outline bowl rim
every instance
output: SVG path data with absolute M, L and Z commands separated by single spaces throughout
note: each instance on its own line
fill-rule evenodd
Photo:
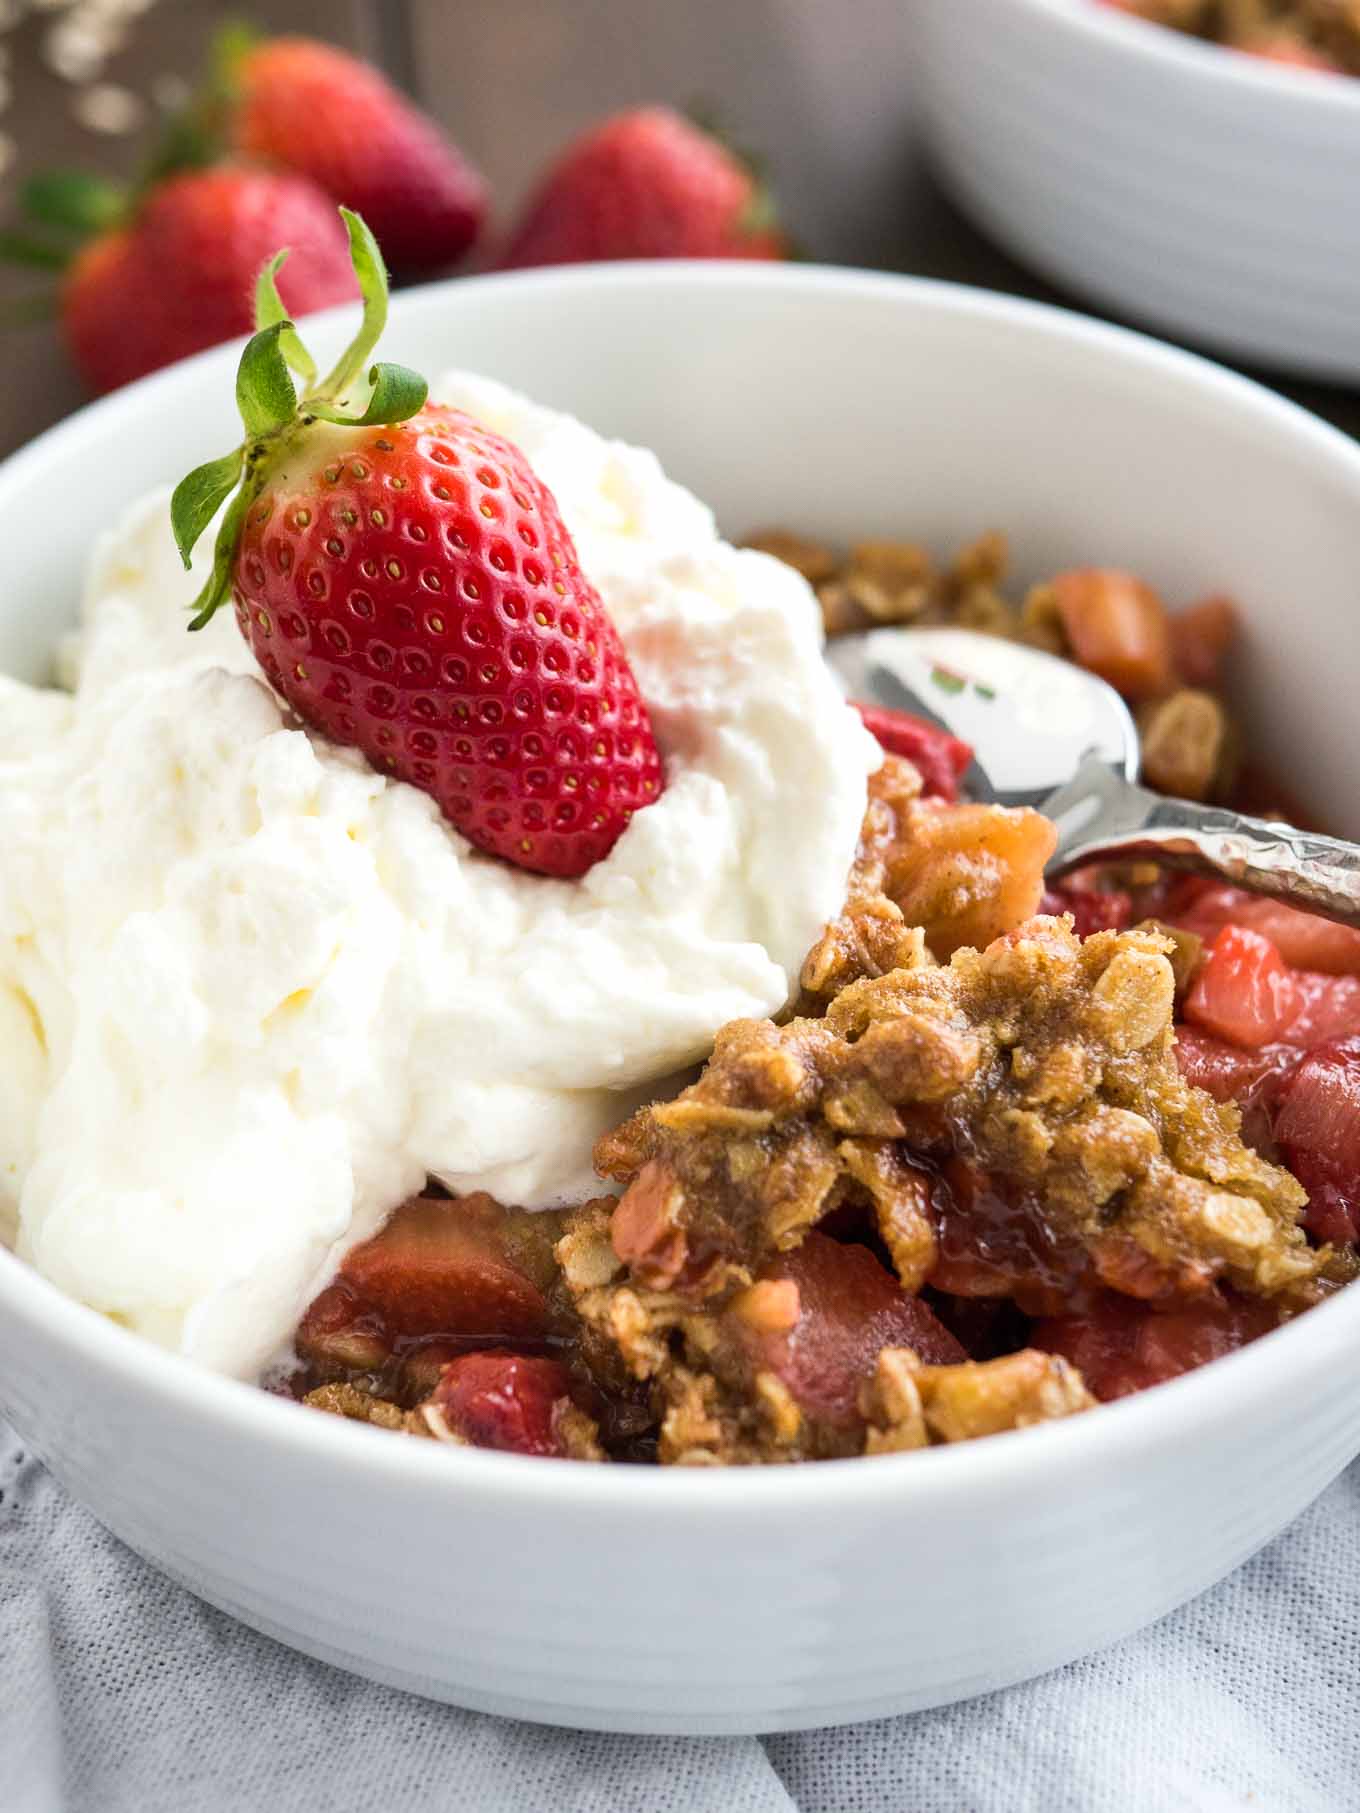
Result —
M 112 1375 L 129 1391 L 170 1402 L 212 1430 L 254 1442 L 262 1455 L 299 1456 L 320 1465 L 363 1465 L 371 1479 L 447 1495 L 537 1501 L 555 1511 L 603 1512 L 640 1497 L 653 1515 L 689 1516 L 701 1502 L 732 1516 L 765 1518 L 777 1503 L 795 1513 L 851 1501 L 870 1508 L 900 1503 L 904 1490 L 966 1500 L 1015 1480 L 1017 1466 L 1054 1481 L 1082 1469 L 1135 1463 L 1139 1452 L 1163 1442 L 1188 1446 L 1235 1413 L 1248 1422 L 1262 1394 L 1323 1384 L 1334 1365 L 1352 1359 L 1360 1343 L 1360 1289 L 1346 1290 L 1248 1346 L 1149 1391 L 1100 1407 L 1100 1411 L 990 1438 L 909 1453 L 788 1467 L 699 1469 L 586 1465 L 464 1448 L 454 1461 L 437 1443 L 392 1440 L 389 1433 L 314 1413 L 249 1383 L 206 1371 L 68 1296 L 0 1245 L 0 1311 L 36 1325 L 80 1364 Z M 1083 349 L 1174 389 L 1188 386 L 1346 477 L 1360 506 L 1360 444 L 1271 390 L 1204 357 L 1064 308 L 936 280 L 831 267 L 670 261 L 572 267 L 449 279 L 395 295 L 390 328 L 399 336 L 403 317 L 445 309 L 455 289 L 494 300 L 497 293 L 633 292 L 655 301 L 658 285 L 668 285 L 680 300 L 702 292 L 895 300 L 906 309 L 998 324 L 1048 343 Z M 231 371 L 242 340 L 199 353 L 82 408 L 0 463 L 0 517 L 9 490 L 121 415 L 136 421 L 216 368 Z M 336 330 L 352 311 L 346 305 L 313 318 L 317 331 Z
M 1009 5 L 1071 28 L 1094 41 L 1099 40 L 1141 59 L 1153 75 L 1170 70 L 1260 95 L 1271 94 L 1318 103 L 1354 114 L 1360 111 L 1360 77 L 1296 67 L 1251 55 L 1229 46 L 1197 38 L 1095 0 L 1008 0 Z

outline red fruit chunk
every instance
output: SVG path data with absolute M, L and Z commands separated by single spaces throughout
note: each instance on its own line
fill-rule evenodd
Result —
M 1347 73 L 1338 63 L 1286 31 L 1262 36 L 1255 42 L 1234 47 L 1253 57 L 1300 70 L 1318 73 L 1337 74 Z
M 1304 1224 L 1317 1239 L 1340 1244 L 1355 1241 L 1360 1233 L 1360 1038 L 1325 1045 L 1307 1055 L 1283 1090 L 1275 1120 L 1275 1136 L 1290 1167 L 1310 1196 L 1303 1216 Z
M 968 1356 L 921 1299 L 908 1296 L 866 1247 L 841 1244 L 814 1230 L 793 1252 L 779 1258 L 761 1274 L 763 1280 L 790 1281 L 798 1287 L 799 1320 L 786 1332 L 753 1329 L 736 1315 L 727 1317 L 730 1328 L 756 1366 L 775 1372 L 807 1414 L 839 1428 L 853 1426 L 859 1419 L 858 1392 L 884 1347 L 910 1347 L 928 1364 L 956 1363 Z
M 431 793 L 448 819 L 474 844 L 523 868 L 560 877 L 578 877 L 609 852 L 636 812 L 660 796 L 664 779 L 648 716 L 614 625 L 584 572 L 555 501 L 519 449 L 457 410 L 430 405 L 405 424 L 356 431 L 338 455 L 334 439 L 300 443 L 250 508 L 232 571 L 237 620 L 266 675 L 302 718 L 336 741 L 360 749 L 374 765 Z
M 1072 914 L 1077 935 L 1086 938 L 1101 930 L 1123 931 L 1131 923 L 1133 912 L 1132 897 L 1123 890 L 1087 888 L 1065 883 L 1046 890 L 1041 899 L 1039 912 L 1051 915 Z
M 1116 570 L 1080 569 L 1057 575 L 1051 582 L 1062 624 L 1075 661 L 1132 699 L 1150 699 L 1170 689 L 1172 678 L 1171 642 L 1166 609 L 1157 592 L 1131 575 Z
M 390 1337 L 380 1318 L 360 1300 L 349 1285 L 339 1281 L 320 1292 L 307 1309 L 296 1332 L 295 1345 L 299 1356 L 311 1364 L 353 1371 L 377 1370 L 391 1357 Z
M 306 175 L 332 198 L 365 215 L 390 265 L 407 270 L 428 270 L 459 258 L 475 238 L 486 210 L 486 185 L 433 122 L 415 108 L 372 67 L 331 46 L 303 38 L 276 38 L 265 42 L 242 57 L 236 73 L 238 100 L 233 131 L 242 152 Z
M 1046 1318 L 1033 1326 L 1031 1344 L 1068 1359 L 1080 1372 L 1095 1397 L 1108 1401 L 1168 1380 L 1245 1345 L 1277 1324 L 1279 1314 L 1272 1304 L 1258 1299 L 1229 1298 L 1216 1291 L 1191 1304 L 1162 1310 L 1113 1293 L 1098 1298 L 1083 1315 Z
M 474 1446 L 530 1455 L 565 1458 L 566 1450 L 557 1431 L 557 1407 L 568 1398 L 568 1377 L 562 1365 L 553 1359 L 494 1351 L 468 1354 L 445 1366 L 428 1404 L 443 1419 L 449 1430 Z
M 1180 680 L 1189 686 L 1213 690 L 1219 684 L 1223 660 L 1240 632 L 1236 605 L 1226 596 L 1211 596 L 1171 617 L 1170 630 L 1173 658 Z
M 1036 1197 L 959 1159 L 949 1161 L 932 1185 L 932 1198 L 938 1217 L 939 1257 L 928 1281 L 936 1289 L 962 1297 L 1014 1297 L 1029 1315 L 1043 1315 L 1067 1304 L 1089 1275 L 1089 1258 L 1078 1241 L 1062 1239 L 1047 1220 Z
M 280 295 L 293 318 L 349 299 L 358 294 L 345 231 L 329 198 L 304 179 L 284 173 L 224 165 L 179 175 L 155 187 L 128 225 L 95 237 L 79 252 L 63 279 L 60 296 L 61 325 L 72 357 L 89 388 L 102 393 L 252 328 L 254 283 L 260 267 L 281 245 L 292 249 L 277 278 Z
M 1278 1038 L 1296 1011 L 1292 975 L 1268 937 L 1237 925 L 1227 925 L 1216 935 L 1183 1005 L 1186 1020 L 1235 1045 L 1256 1049 Z
M 1281 1033 L 1282 1041 L 1306 1051 L 1324 1043 L 1360 1036 L 1360 975 L 1328 975 L 1306 970 L 1296 970 L 1292 972 L 1294 1011 Z
M 415 1198 L 397 1210 L 379 1235 L 351 1250 L 343 1262 L 340 1278 L 393 1337 L 445 1337 L 468 1343 L 539 1340 L 547 1334 L 547 1307 L 541 1291 L 508 1257 L 497 1233 L 498 1217 L 485 1197 L 461 1199 Z
M 1347 927 L 1231 886 L 1194 884 L 1177 886 L 1163 914 L 1169 922 L 1200 934 L 1208 942 L 1223 925 L 1240 925 L 1270 939 L 1287 965 L 1326 973 L 1360 975 L 1360 929 Z
M 783 236 L 772 221 L 770 204 L 746 166 L 717 139 L 665 107 L 633 109 L 598 125 L 568 146 L 531 199 L 500 260 L 504 268 L 627 258 L 781 258 L 787 254 Z
M 1245 1109 L 1260 1102 L 1271 1103 L 1281 1081 L 1291 1074 L 1301 1060 L 1299 1050 L 1280 1042 L 1253 1049 L 1232 1045 L 1190 1025 L 1177 1027 L 1176 1055 L 1182 1073 L 1190 1084 L 1203 1089 L 1220 1102 L 1236 1102 Z
M 870 732 L 887 752 L 910 760 L 922 776 L 923 796 L 951 803 L 957 800 L 960 781 L 973 760 L 973 751 L 970 745 L 922 718 L 902 711 L 856 702 L 855 706 Z

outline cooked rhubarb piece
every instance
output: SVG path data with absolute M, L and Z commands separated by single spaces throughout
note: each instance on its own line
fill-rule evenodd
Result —
M 1182 882 L 1160 915 L 1201 935 L 1208 943 L 1222 926 L 1236 925 L 1259 933 L 1273 943 L 1284 962 L 1294 967 L 1333 974 L 1360 975 L 1360 931 L 1235 888 L 1194 882 L 1188 887 Z
M 1152 699 L 1169 690 L 1173 679 L 1171 638 L 1167 611 L 1157 592 L 1128 573 L 1106 569 L 1080 569 L 1056 575 L 1050 583 L 1073 659 L 1132 700 Z
M 1240 627 L 1237 608 L 1231 599 L 1221 595 L 1213 595 L 1171 617 L 1169 627 L 1174 665 L 1182 681 L 1189 687 L 1214 688 L 1219 684 L 1223 663 L 1238 636 Z
M 1275 1136 L 1288 1163 L 1310 1196 L 1304 1223 L 1318 1239 L 1341 1245 L 1360 1238 L 1360 1038 L 1326 1044 L 1307 1056 L 1284 1087 L 1275 1119 Z
M 547 1335 L 548 1317 L 543 1287 L 550 1279 L 552 1226 L 541 1227 L 541 1253 L 534 1253 L 529 1217 L 520 1216 L 514 1224 L 506 1211 L 485 1195 L 454 1199 L 418 1197 L 399 1208 L 377 1236 L 351 1250 L 341 1267 L 340 1282 L 351 1290 L 357 1303 L 394 1337 L 445 1337 L 468 1343 L 536 1341 Z
M 902 711 L 856 702 L 856 707 L 870 732 L 887 752 L 909 760 L 921 775 L 923 797 L 951 803 L 957 800 L 959 784 L 974 756 L 970 745 L 924 719 Z
M 809 953 L 802 971 L 803 1008 L 812 1011 L 857 977 L 878 976 L 918 961 L 923 941 L 936 956 L 946 957 L 962 944 L 982 945 L 1033 915 L 1043 891 L 1043 868 L 1055 844 L 1052 824 L 1032 811 L 923 801 L 917 768 L 890 754 L 870 780 L 869 802 L 857 857 L 849 879 L 846 908 Z
M 1279 1038 L 1297 1010 L 1292 976 L 1274 944 L 1260 933 L 1238 925 L 1225 925 L 1210 945 L 1184 1004 L 1185 1019 L 1229 1043 L 1255 1050 Z
M 1216 1291 L 1197 1302 L 1168 1309 L 1149 1306 L 1110 1292 L 1080 1316 L 1057 1317 L 1036 1323 L 1031 1336 L 1036 1346 L 1069 1359 L 1097 1398 L 1108 1401 L 1171 1379 L 1236 1349 L 1278 1325 L 1282 1313 L 1280 1303 L 1268 1299 L 1226 1296 Z
M 304 1314 L 294 1340 L 299 1357 L 321 1377 L 342 1373 L 370 1373 L 380 1371 L 392 1358 L 392 1340 L 381 1318 L 364 1303 L 349 1285 L 340 1281 L 319 1293 Z
M 567 1372 L 557 1360 L 493 1351 L 468 1354 L 445 1366 L 432 1395 L 419 1412 L 435 1435 L 477 1446 L 530 1455 L 566 1457 L 568 1450 L 560 1425 L 563 1413 L 570 1404 Z
M 1279 1088 L 1302 1060 L 1302 1053 L 1294 1047 L 1280 1042 L 1252 1049 L 1236 1046 L 1194 1027 L 1184 1026 L 1177 1028 L 1176 1057 L 1187 1082 L 1209 1093 L 1218 1103 L 1236 1103 L 1245 1117 L 1256 1107 L 1273 1108 Z
M 1123 890 L 1082 885 L 1069 881 L 1044 890 L 1038 909 L 1044 915 L 1072 914 L 1076 934 L 1084 938 L 1098 931 L 1126 929 L 1132 920 L 1133 906 L 1130 894 Z
M 943 961 L 964 945 L 981 948 L 1034 914 L 1043 892 L 1043 869 L 1057 844 L 1053 824 L 1033 811 L 986 805 L 963 805 L 948 809 L 921 803 L 909 812 L 904 837 L 888 863 L 883 889 L 908 924 L 923 926 L 931 952 Z
M 842 1428 L 860 1424 L 859 1391 L 884 1347 L 909 1347 L 927 1362 L 941 1364 L 966 1358 L 963 1348 L 919 1298 L 909 1297 L 868 1249 L 859 1244 L 842 1244 L 814 1231 L 793 1251 L 776 1259 L 762 1272 L 762 1281 L 738 1296 L 724 1314 L 723 1327 L 755 1369 L 775 1373 L 807 1416 Z M 778 1302 L 762 1317 L 762 1297 L 774 1283 L 793 1287 L 783 1298 L 794 1319 L 780 1327 Z
M 1360 1036 L 1360 975 L 1333 975 L 1301 969 L 1292 971 L 1293 1012 L 1281 1033 L 1282 1040 L 1297 1048 L 1307 1050 L 1321 1044 Z

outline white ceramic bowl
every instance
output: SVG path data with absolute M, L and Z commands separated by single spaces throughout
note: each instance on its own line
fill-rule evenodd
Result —
M 133 1547 L 203 1597 L 301 1649 L 374 1677 L 473 1707 L 562 1723 L 627 1730 L 731 1734 L 847 1721 L 940 1703 L 1035 1674 L 1156 1618 L 1233 1568 L 1295 1515 L 1360 1449 L 1360 1288 L 1200 1373 L 1070 1422 L 917 1455 L 732 1473 L 607 1468 L 438 1448 L 340 1422 L 193 1369 L 85 1310 L 0 1252 L 0 1403 L 72 1492 Z M 1286 403 L 1190 356 L 1062 313 L 945 286 L 828 270 L 677 266 L 586 269 L 462 282 L 407 294 L 395 303 L 390 355 L 431 369 L 456 360 L 500 375 L 608 430 L 654 445 L 672 471 L 714 500 L 733 529 L 779 521 L 833 536 L 911 530 L 949 544 L 991 522 L 1012 529 L 1022 570 L 1092 560 L 1132 564 L 1179 600 L 1224 585 L 1240 595 L 1253 633 L 1242 680 L 1266 747 L 1357 832 L 1352 702 L 1360 693 L 1360 646 L 1348 636 L 1360 568 L 1360 449 Z M 85 411 L 0 468 L 0 528 L 8 580 L 0 605 L 0 665 L 36 672 L 70 607 L 87 543 L 123 502 L 227 442 L 235 351 L 225 348 L 146 381 Z
M 914 0 L 918 72 L 914 84 L 934 161 L 952 194 L 986 231 L 1018 258 L 1113 311 L 1244 360 L 1321 378 L 1360 380 L 1360 80 L 1298 71 L 1195 40 L 1086 0 Z

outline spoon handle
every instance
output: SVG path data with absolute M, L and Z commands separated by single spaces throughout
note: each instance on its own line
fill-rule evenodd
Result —
M 1166 866 L 1202 873 L 1352 926 L 1360 926 L 1360 846 L 1276 821 L 1266 821 L 1223 809 L 1165 798 L 1126 781 L 1102 765 L 1086 764 L 1074 780 L 1049 798 L 1041 809 L 1059 825 L 1059 844 L 1048 871 L 1053 877 L 1078 866 L 1102 861 L 1151 860 Z

